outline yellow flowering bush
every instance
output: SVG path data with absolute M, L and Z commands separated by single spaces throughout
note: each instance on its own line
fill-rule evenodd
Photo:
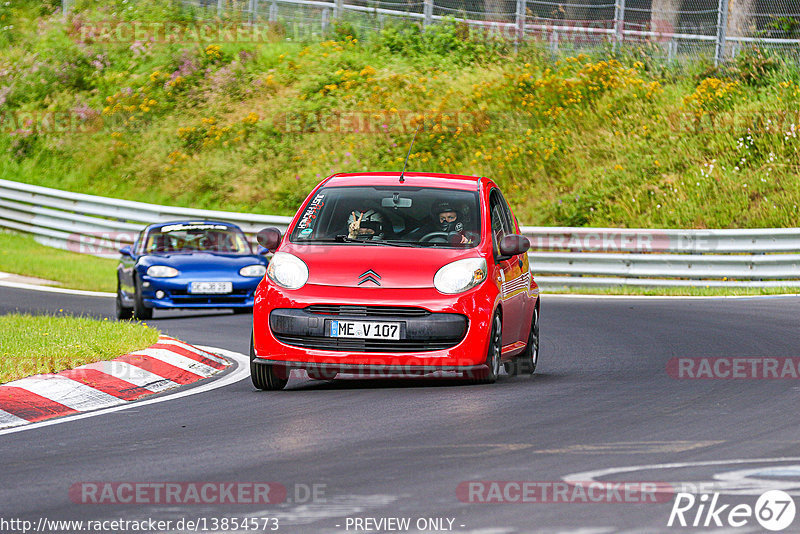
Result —
M 698 122 L 706 115 L 713 119 L 715 113 L 731 109 L 739 89 L 739 82 L 727 82 L 717 78 L 711 77 L 703 80 L 697 87 L 693 93 L 683 98 L 683 105 L 692 112 Z

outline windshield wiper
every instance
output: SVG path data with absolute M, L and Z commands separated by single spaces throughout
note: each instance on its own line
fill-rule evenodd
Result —
M 404 247 L 409 247 L 414 245 L 404 242 L 385 240 L 369 240 L 365 239 L 351 238 L 346 235 L 337 235 L 335 241 L 339 242 L 352 243 L 364 244 L 369 245 L 376 245 Z

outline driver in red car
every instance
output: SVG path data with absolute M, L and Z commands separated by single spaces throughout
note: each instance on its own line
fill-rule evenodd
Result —
M 434 222 L 438 224 L 437 230 L 448 234 L 450 242 L 456 244 L 472 244 L 475 238 L 476 234 L 465 230 L 465 218 L 456 206 L 448 202 L 439 202 L 433 206 L 432 215 L 433 213 Z

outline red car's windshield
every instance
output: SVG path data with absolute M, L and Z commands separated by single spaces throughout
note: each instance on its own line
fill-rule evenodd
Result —
M 480 240 L 480 215 L 477 192 L 441 188 L 381 187 L 350 186 L 346 187 L 327 187 L 320 189 L 303 209 L 301 217 L 291 234 L 290 239 L 294 243 L 351 242 L 405 246 L 443 246 L 466 247 L 476 246 Z

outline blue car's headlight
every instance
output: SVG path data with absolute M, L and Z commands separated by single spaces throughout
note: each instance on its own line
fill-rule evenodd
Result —
M 178 270 L 172 267 L 160 265 L 154 265 L 147 268 L 146 274 L 151 277 L 158 278 L 166 278 L 178 276 L 179 272 Z
M 239 270 L 239 274 L 244 277 L 263 277 L 267 270 L 265 266 L 260 264 L 256 264 L 243 267 Z

